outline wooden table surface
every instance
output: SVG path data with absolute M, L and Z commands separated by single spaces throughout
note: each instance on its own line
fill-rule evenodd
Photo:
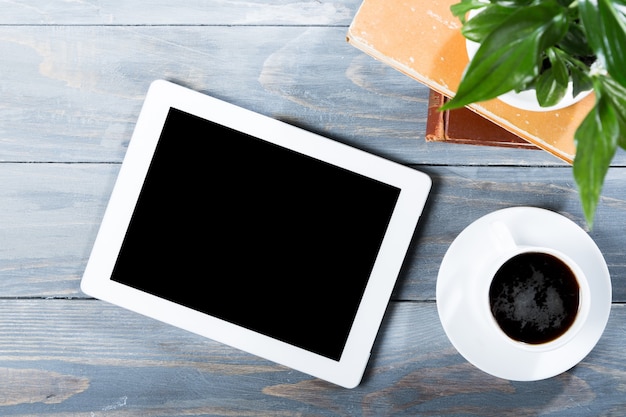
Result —
M 589 233 L 604 254 L 612 276 L 613 302 L 608 328 L 594 350 L 574 369 L 545 381 L 520 383 L 494 378 L 473 367 L 451 346 L 438 319 L 435 296 L 437 272 L 449 244 L 470 223 L 495 209 L 526 205 L 552 209 L 585 227 L 571 168 L 543 151 L 502 149 L 424 142 L 428 90 L 423 86 L 348 46 L 344 37 L 360 0 L 224 0 L 157 1 L 0 1 L 0 364 L 0 415 L 5 416 L 486 416 L 622 416 L 626 414 L 626 257 L 626 174 L 624 153 L 619 153 L 607 178 L 594 229 Z M 433 179 L 433 190 L 398 282 L 362 384 L 354 390 L 347 390 L 85 296 L 78 286 L 148 85 L 156 78 L 164 78 L 427 172 Z

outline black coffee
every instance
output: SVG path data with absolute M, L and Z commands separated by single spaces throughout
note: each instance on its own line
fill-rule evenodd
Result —
M 529 252 L 517 255 L 507 261 L 497 272 L 490 286 L 489 297 L 492 314 L 503 331 L 512 339 L 531 344 L 539 344 L 548 342 L 561 336 L 573 323 L 579 307 L 579 286 L 574 274 L 568 266 L 559 259 L 546 253 Z

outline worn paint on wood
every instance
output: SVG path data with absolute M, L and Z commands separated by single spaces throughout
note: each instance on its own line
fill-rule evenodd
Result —
M 570 167 L 544 152 L 430 143 L 424 141 L 428 89 L 347 45 L 345 32 L 361 1 L 229 0 L 182 2 L 0 1 L 0 319 L 0 415 L 7 416 L 334 416 L 428 416 L 436 415 L 517 416 L 535 415 L 574 416 L 622 415 L 626 405 L 625 333 L 626 267 L 624 260 L 626 212 L 626 156 L 621 151 L 607 177 L 593 232 L 589 232 L 605 256 L 612 276 L 614 303 L 607 331 L 591 354 L 574 369 L 553 379 L 532 383 L 516 383 L 489 377 L 465 361 L 448 342 L 437 316 L 435 295 L 436 275 L 446 249 L 463 228 L 484 214 L 507 206 L 532 205 L 555 210 L 585 227 Z M 79 282 L 149 83 L 156 78 L 164 78 L 422 170 L 433 176 L 433 190 L 402 271 L 362 385 L 347 391 L 244 353 L 87 297 L 80 292 Z

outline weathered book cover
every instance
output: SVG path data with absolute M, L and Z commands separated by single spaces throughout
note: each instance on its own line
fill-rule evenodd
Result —
M 450 12 L 450 6 L 458 0 L 364 0 L 350 25 L 347 36 L 348 42 L 368 54 L 448 97 L 454 96 L 464 70 L 469 61 L 465 48 L 465 40 L 460 32 L 461 24 Z M 496 99 L 467 107 L 505 129 L 571 164 L 575 154 L 574 134 L 577 128 L 594 104 L 594 97 L 592 93 L 579 103 L 564 109 L 547 112 L 524 111 L 510 106 Z
M 442 112 L 438 110 L 445 102 L 447 98 L 434 90 L 430 90 L 426 128 L 426 141 L 433 141 L 489 146 L 531 149 L 540 149 L 534 145 L 470 110 L 465 108 Z

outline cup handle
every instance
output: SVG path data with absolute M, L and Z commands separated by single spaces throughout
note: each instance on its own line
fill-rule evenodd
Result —
M 500 221 L 494 221 L 491 225 L 492 232 L 499 247 L 503 252 L 512 250 L 519 246 L 516 243 L 508 226 L 504 222 Z

